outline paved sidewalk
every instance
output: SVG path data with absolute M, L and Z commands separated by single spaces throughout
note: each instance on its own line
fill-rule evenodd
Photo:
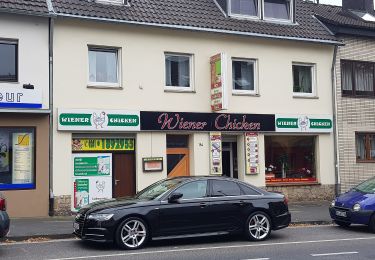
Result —
M 72 234 L 73 229 L 72 225 L 74 217 L 48 217 L 46 218 L 25 218 L 11 219 L 11 225 L 10 232 L 7 238 L 9 240 L 14 240 L 18 241 L 30 238 L 44 237 L 53 239 L 74 237 Z M 289 203 L 289 209 L 292 215 L 292 224 L 327 224 L 332 222 L 328 212 L 328 209 L 330 202 L 324 201 L 318 202 L 307 202 Z

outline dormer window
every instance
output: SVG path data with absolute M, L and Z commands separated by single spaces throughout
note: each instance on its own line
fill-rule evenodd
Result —
M 259 12 L 258 11 L 259 6 L 258 4 L 258 0 L 230 0 L 230 11 L 232 15 L 249 16 L 257 17 Z
M 291 22 L 293 19 L 293 4 L 295 0 L 227 0 L 228 5 L 228 12 L 229 16 L 241 18 L 247 18 L 269 20 L 274 21 L 287 22 Z M 226 6 L 222 0 L 218 2 L 221 7 Z
M 292 19 L 291 18 L 291 11 L 292 13 L 291 4 L 291 0 L 264 0 L 264 19 L 288 20 Z

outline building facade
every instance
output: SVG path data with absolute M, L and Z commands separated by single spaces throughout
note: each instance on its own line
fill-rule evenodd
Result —
M 374 6 L 373 1 L 357 1 L 343 0 L 343 7 L 319 5 L 315 5 L 316 13 L 318 17 L 337 38 L 345 44 L 338 47 L 335 63 L 335 87 L 337 118 L 337 128 L 338 144 L 337 142 L 340 192 L 344 192 L 367 179 L 375 176 L 374 157 L 375 159 L 374 150 L 375 144 L 374 140 L 375 120 L 373 111 L 375 107 L 374 96 L 374 77 L 375 73 L 374 69 L 375 55 L 375 25 Z
M 25 217 L 48 216 L 49 208 L 49 114 L 50 103 L 49 94 L 49 29 L 48 9 L 45 1 L 16 1 L 1 1 L 0 6 L 0 135 L 0 192 L 4 193 L 7 198 L 7 211 L 11 217 Z
M 339 42 L 314 18 L 311 8 L 301 1 L 286 1 L 281 12 L 271 12 L 262 1 L 258 8 L 249 9 L 236 5 L 236 1 L 164 1 L 146 5 L 140 0 L 103 7 L 103 1 L 84 2 L 80 1 L 54 1 L 53 10 L 57 17 L 54 23 L 53 164 L 53 193 L 56 214 L 67 214 L 90 202 L 105 198 L 131 195 L 158 180 L 174 176 L 219 174 L 241 179 L 254 185 L 283 192 L 292 200 L 331 199 L 335 188 L 333 116 L 331 73 L 334 47 Z

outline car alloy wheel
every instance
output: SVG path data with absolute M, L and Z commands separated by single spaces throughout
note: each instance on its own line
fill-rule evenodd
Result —
M 122 223 L 119 227 L 116 233 L 116 241 L 119 246 L 125 249 L 137 249 L 143 246 L 147 240 L 148 236 L 147 226 L 144 221 L 138 218 L 129 218 L 122 222 Z
M 247 221 L 246 230 L 247 230 L 246 234 L 248 238 L 248 239 L 256 241 L 261 241 L 265 239 L 270 235 L 271 231 L 271 223 L 269 218 L 266 213 L 260 212 L 256 212 L 249 216 L 249 217 Z

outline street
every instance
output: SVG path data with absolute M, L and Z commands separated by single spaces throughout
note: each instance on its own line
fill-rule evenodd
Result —
M 342 229 L 336 226 L 303 226 L 301 227 L 292 227 L 272 233 L 269 240 L 258 243 L 245 241 L 240 237 L 214 237 L 191 239 L 156 241 L 150 242 L 146 248 L 135 251 L 122 251 L 111 245 L 91 243 L 85 243 L 76 239 L 56 240 L 34 243 L 23 242 L 6 244 L 0 244 L 0 259 L 46 259 L 50 260 L 61 259 L 71 260 L 78 259 L 177 259 L 229 259 L 233 260 L 292 259 L 375 259 L 375 252 L 373 248 L 375 240 L 375 234 L 370 233 L 365 227 L 355 226 L 348 229 Z

